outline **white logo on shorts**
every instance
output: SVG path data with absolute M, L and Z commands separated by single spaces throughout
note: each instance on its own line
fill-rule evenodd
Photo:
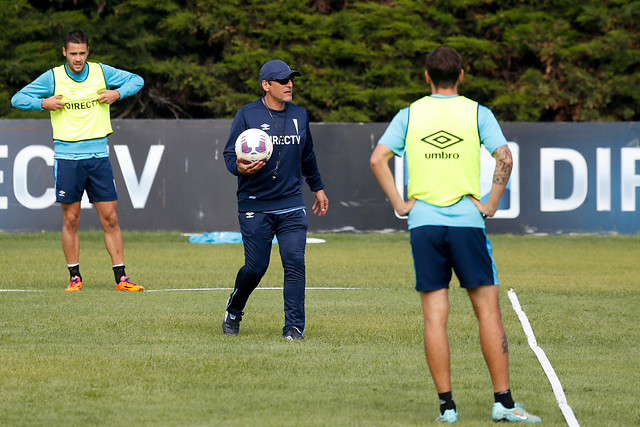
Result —
M 64 197 L 66 193 L 65 192 L 64 190 L 60 190 L 58 194 L 60 198 L 61 197 Z
M 246 212 L 246 218 L 248 219 L 252 219 L 254 216 L 254 212 Z

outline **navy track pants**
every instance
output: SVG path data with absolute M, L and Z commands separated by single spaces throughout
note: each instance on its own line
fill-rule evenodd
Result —
M 284 289 L 283 293 L 285 321 L 283 333 L 287 332 L 291 327 L 296 327 L 304 333 L 305 321 L 305 253 L 308 222 L 305 208 L 281 214 L 275 214 L 255 212 L 239 212 L 239 220 L 244 246 L 245 264 L 240 269 L 237 274 L 234 290 L 227 305 L 227 312 L 236 315 L 243 311 L 251 293 L 259 284 L 269 265 L 272 245 L 274 234 L 277 240 L 284 271 Z

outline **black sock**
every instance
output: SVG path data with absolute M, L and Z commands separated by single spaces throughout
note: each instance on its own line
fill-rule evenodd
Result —
M 510 389 L 507 389 L 507 390 L 496 393 L 494 393 L 494 397 L 495 401 L 500 403 L 507 409 L 511 409 L 515 407 L 515 405 L 513 399 L 511 395 Z
M 123 264 L 119 265 L 113 266 L 113 268 L 115 279 L 116 284 L 120 283 L 120 280 L 122 276 L 126 276 L 125 270 L 125 266 L 126 265 Z
M 440 414 L 443 414 L 445 410 L 454 409 L 455 411 L 456 407 L 456 406 L 452 398 L 452 392 L 450 391 L 448 392 L 442 393 L 438 393 L 440 405 Z
M 81 279 L 79 280 L 82 281 L 82 277 L 81 277 L 79 268 L 79 264 L 75 264 L 77 265 L 68 266 L 68 269 L 70 274 L 70 278 L 77 276 Z

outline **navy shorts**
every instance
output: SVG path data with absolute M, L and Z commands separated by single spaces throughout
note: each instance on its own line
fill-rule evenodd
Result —
M 56 201 L 63 203 L 71 203 L 80 202 L 84 191 L 86 191 L 90 202 L 104 202 L 117 200 L 117 194 L 111 165 L 108 157 L 77 160 L 72 160 L 56 159 L 54 166 Z
M 422 226 L 410 230 L 410 239 L 412 250 L 416 280 L 416 290 L 423 292 L 448 288 L 454 271 L 462 288 L 472 288 L 483 285 L 499 284 L 490 242 L 482 228 L 437 226 Z

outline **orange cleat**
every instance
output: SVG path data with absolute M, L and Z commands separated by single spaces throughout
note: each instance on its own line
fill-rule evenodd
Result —
M 122 276 L 119 283 L 116 286 L 116 290 L 125 291 L 137 292 L 140 291 L 140 292 L 144 291 L 144 287 L 136 284 L 131 281 L 130 280 L 127 276 Z
M 70 292 L 81 291 L 82 287 L 83 284 L 79 276 L 75 276 L 73 277 L 72 277 L 68 286 L 65 290 L 66 292 Z

